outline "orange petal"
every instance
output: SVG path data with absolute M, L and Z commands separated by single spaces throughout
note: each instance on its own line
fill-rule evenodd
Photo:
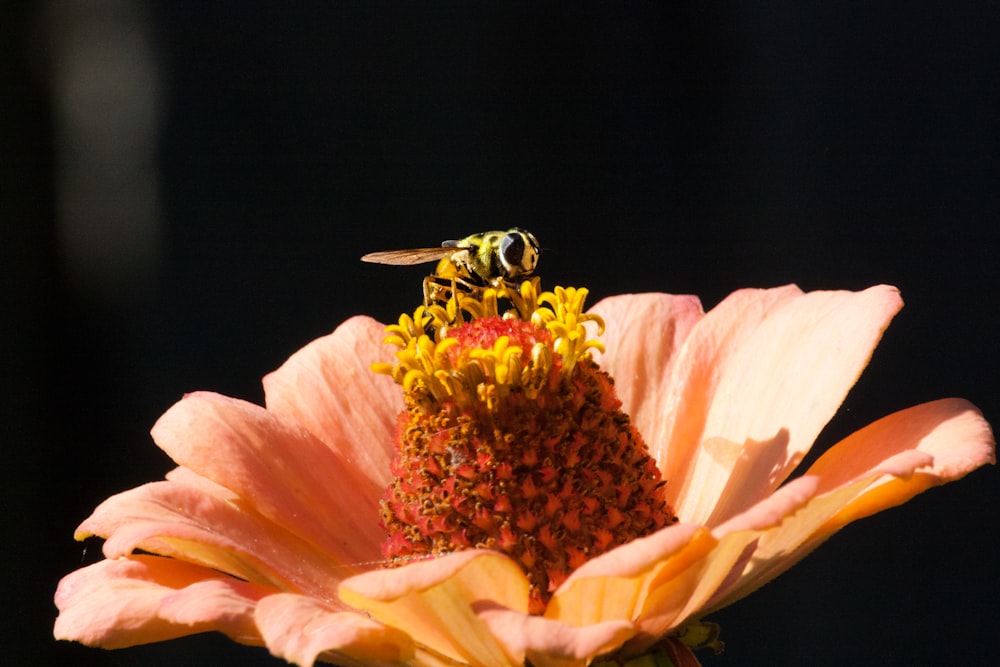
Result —
M 253 610 L 258 600 L 271 592 L 269 588 L 223 576 L 206 568 L 166 558 L 138 555 L 127 558 L 103 561 L 71 573 L 62 579 L 55 596 L 55 602 L 60 611 L 54 630 L 55 637 L 110 649 L 166 640 L 212 630 L 223 632 L 232 639 L 244 644 L 259 645 L 263 643 L 253 620 Z
M 601 366 L 617 380 L 615 388 L 626 412 L 652 447 L 654 441 L 648 437 L 663 420 L 663 411 L 671 388 L 669 382 L 678 350 L 696 322 L 704 316 L 700 301 L 695 296 L 677 296 L 665 294 L 630 294 L 607 298 L 594 305 L 590 312 L 601 315 L 607 325 L 602 339 L 607 352 L 597 357 Z
M 958 479 L 981 465 L 994 462 L 993 438 L 988 425 L 973 406 L 959 399 L 947 399 L 914 407 L 886 417 L 847 438 L 829 451 L 807 472 L 807 476 L 817 479 L 821 493 L 804 508 L 775 529 L 763 533 L 747 570 L 733 588 L 710 604 L 714 609 L 734 602 L 791 567 L 849 522 L 902 503 L 929 487 Z
M 474 604 L 492 603 L 526 615 L 528 604 L 528 582 L 521 570 L 512 560 L 499 553 L 485 550 L 468 550 L 430 560 L 413 563 L 399 568 L 375 571 L 354 577 L 341 583 L 340 596 L 345 603 L 369 612 L 375 619 L 405 632 L 433 651 L 451 660 L 487 667 L 524 664 L 524 654 L 509 653 L 507 647 L 494 636 L 486 622 L 475 613 Z
M 381 560 L 380 544 L 384 536 L 377 523 L 378 499 L 356 493 L 364 474 L 304 430 L 291 426 L 259 406 L 207 392 L 189 395 L 173 406 L 157 421 L 152 431 L 154 439 L 172 458 L 183 466 L 229 489 L 265 517 L 327 553 L 332 561 L 344 565 Z
M 392 360 L 392 351 L 380 342 L 385 337 L 384 326 L 368 317 L 355 317 L 346 321 L 331 334 L 316 340 L 294 354 L 277 370 L 263 379 L 268 410 L 300 424 L 364 475 L 356 483 L 363 483 L 365 488 L 359 490 L 369 497 L 380 498 L 391 479 L 389 464 L 395 452 L 394 439 L 397 416 L 403 407 L 401 392 L 389 376 L 373 373 L 369 367 L 373 362 Z
M 335 566 L 329 557 L 252 510 L 207 494 L 182 482 L 169 481 L 151 483 L 114 496 L 103 502 L 76 532 L 77 540 L 96 535 L 107 538 L 103 546 L 104 555 L 110 559 L 129 555 L 136 549 L 178 558 L 283 590 L 298 590 L 323 599 L 336 600 L 336 583 L 355 571 Z
M 401 631 L 387 627 L 358 613 L 336 611 L 309 597 L 290 594 L 276 594 L 261 600 L 256 609 L 256 622 L 270 651 L 276 656 L 305 667 L 311 667 L 318 658 L 344 666 L 370 664 L 374 662 L 402 663 L 411 660 L 415 654 L 413 640 Z
M 703 318 L 689 336 L 682 354 L 691 367 L 684 375 L 698 380 L 679 386 L 682 402 L 705 406 L 703 426 L 687 425 L 680 430 L 700 442 L 674 504 L 678 517 L 687 522 L 717 525 L 762 499 L 780 485 L 809 450 L 821 429 L 834 413 L 866 364 L 889 322 L 902 304 L 895 287 L 879 286 L 860 292 L 815 292 L 799 295 L 785 288 L 776 294 L 739 295 L 733 306 L 728 305 L 733 296 Z M 677 413 L 690 418 L 686 408 Z
M 593 657 L 615 650 L 639 630 L 628 620 L 611 621 L 580 627 L 575 627 L 556 621 L 515 611 L 491 603 L 474 605 L 478 614 L 490 630 L 504 645 L 509 655 L 525 655 L 528 661 L 536 667 L 584 667 Z

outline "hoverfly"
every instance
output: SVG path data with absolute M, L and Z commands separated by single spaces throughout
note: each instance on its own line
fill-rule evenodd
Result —
M 434 261 L 439 261 L 435 271 L 424 280 L 425 305 L 447 301 L 457 289 L 474 294 L 486 287 L 497 287 L 531 275 L 536 267 L 540 252 L 539 244 L 534 235 L 523 229 L 515 227 L 504 231 L 491 231 L 475 234 L 456 240 L 446 240 L 438 247 L 393 250 L 366 254 L 361 259 L 366 262 L 395 265 L 412 265 Z

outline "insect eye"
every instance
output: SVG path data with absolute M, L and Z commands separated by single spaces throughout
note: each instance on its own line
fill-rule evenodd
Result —
M 503 264 L 509 267 L 516 267 L 520 266 L 525 249 L 525 242 L 523 236 L 517 233 L 509 233 L 500 241 L 500 254 Z

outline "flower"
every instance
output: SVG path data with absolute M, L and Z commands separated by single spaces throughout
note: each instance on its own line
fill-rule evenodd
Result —
M 455 316 L 419 310 L 389 330 L 400 351 L 394 366 L 381 342 L 383 325 L 359 316 L 301 350 L 265 379 L 266 408 L 204 391 L 188 395 L 164 414 L 151 431 L 155 442 L 180 465 L 166 478 L 108 498 L 79 528 L 75 537 L 102 536 L 105 559 L 68 575 L 58 585 L 55 636 L 111 649 L 213 630 L 304 666 L 321 659 L 344 665 L 376 663 L 571 666 L 609 657 L 621 661 L 659 646 L 676 665 L 698 664 L 688 646 L 715 643 L 706 615 L 747 595 L 788 568 L 849 522 L 887 508 L 994 461 L 993 434 L 977 410 L 961 398 L 935 401 L 890 414 L 833 446 L 802 474 L 788 481 L 859 375 L 901 301 L 894 287 L 879 286 L 860 292 L 804 292 L 792 287 L 738 291 L 705 314 L 696 298 L 661 294 L 622 295 L 601 301 L 584 315 L 580 294 L 546 297 L 551 305 L 538 318 L 547 335 L 508 330 L 471 334 L 441 324 Z M 408 500 L 403 454 L 411 431 L 434 447 L 434 431 L 421 430 L 442 406 L 502 411 L 506 393 L 559 391 L 578 373 L 590 373 L 590 395 L 607 410 L 600 429 L 616 429 L 645 489 L 639 503 L 652 518 L 631 535 L 561 563 L 565 569 L 539 577 L 526 570 L 525 551 L 504 550 L 504 538 L 479 549 L 452 549 L 487 517 L 456 501 L 460 512 L 426 513 Z M 497 498 L 498 461 L 473 461 L 466 450 L 453 472 L 475 480 L 474 495 L 442 496 L 452 499 Z M 591 353 L 614 380 L 622 418 L 590 362 Z M 588 506 L 582 503 L 552 514 L 571 530 Z M 582 333 L 604 322 L 603 349 Z M 489 485 L 468 471 L 480 466 L 494 471 Z M 406 386 L 407 410 L 399 420 L 403 404 L 395 380 Z M 533 520 L 511 509 L 517 525 Z M 539 306 L 530 297 L 521 318 Z

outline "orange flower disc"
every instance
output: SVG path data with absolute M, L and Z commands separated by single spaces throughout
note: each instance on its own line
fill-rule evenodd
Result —
M 572 571 L 594 556 L 653 532 L 676 520 L 664 497 L 665 482 L 614 391 L 613 380 L 590 359 L 582 325 L 582 297 L 576 307 L 556 316 L 565 301 L 536 318 L 485 316 L 451 329 L 432 321 L 429 326 L 439 342 L 433 346 L 419 336 L 398 355 L 404 367 L 391 370 L 407 388 L 393 471 L 394 478 L 383 499 L 381 521 L 388 535 L 382 551 L 390 563 L 402 564 L 414 558 L 472 548 L 500 550 L 518 562 L 530 580 L 531 612 L 542 613 L 551 594 Z M 542 298 L 559 301 L 551 292 Z M 424 351 L 409 355 L 405 349 Z

